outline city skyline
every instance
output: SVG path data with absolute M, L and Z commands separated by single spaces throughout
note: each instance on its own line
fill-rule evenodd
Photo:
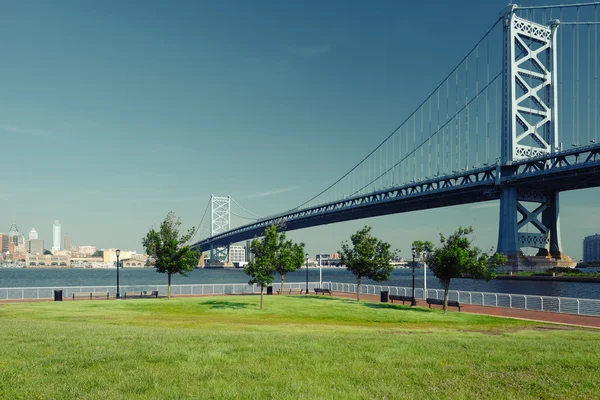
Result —
M 376 7 L 356 2 L 343 7 L 314 1 L 285 5 L 272 2 L 250 6 L 246 3 L 208 4 L 184 2 L 177 8 L 161 2 L 145 9 L 124 3 L 66 2 L 52 4 L 40 0 L 11 6 L 0 16 L 8 57 L 2 68 L 6 83 L 0 103 L 5 111 L 0 127 L 6 146 L 18 150 L 7 153 L 7 163 L 21 167 L 7 178 L 0 219 L 39 229 L 39 237 L 50 243 L 50 222 L 60 220 L 76 243 L 90 243 L 100 248 L 129 248 L 142 253 L 141 240 L 151 226 L 157 226 L 171 209 L 181 218 L 185 229 L 198 225 L 211 193 L 220 196 L 230 195 L 250 211 L 263 217 L 296 207 L 343 174 L 386 136 L 421 101 L 507 4 L 497 0 L 464 6 L 443 2 L 407 5 L 385 0 Z M 373 233 L 408 255 L 413 239 L 438 241 L 438 232 L 449 233 L 459 226 L 474 225 L 476 245 L 486 249 L 497 246 L 498 201 L 365 219 L 288 233 L 289 237 L 306 243 L 309 254 L 331 252 L 363 225 L 373 225 Z M 598 203 L 599 188 L 561 194 L 562 240 L 566 254 L 578 260 L 582 258 L 581 240 L 599 231 Z M 52 168 L 70 172 L 57 181 L 41 179 L 51 162 Z M 232 216 L 232 227 L 247 221 Z M 455 24 L 460 19 L 472 20 L 470 24 Z M 543 4 L 539 0 L 523 4 Z

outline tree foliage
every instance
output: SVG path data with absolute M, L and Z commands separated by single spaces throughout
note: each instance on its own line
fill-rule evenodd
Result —
M 342 248 L 339 252 L 341 260 L 341 264 L 346 266 L 346 268 L 356 276 L 357 282 L 357 301 L 360 301 L 360 287 L 362 279 L 365 278 L 377 281 L 389 280 L 393 269 L 390 262 L 394 254 L 390 250 L 390 244 L 382 241 L 372 236 L 370 226 L 366 226 L 351 236 L 351 245 L 346 241 L 342 243 Z
M 103 257 L 104 255 L 104 251 L 102 250 L 96 250 L 92 255 L 92 257 Z
M 264 236 L 261 240 L 255 237 L 251 243 L 250 250 L 254 255 L 254 259 L 243 269 L 251 278 L 249 284 L 257 284 L 261 287 L 260 298 L 260 309 L 263 310 L 263 302 L 264 288 L 273 282 L 278 244 L 278 239 L 277 228 L 273 225 L 265 229 Z
M 157 231 L 152 227 L 143 239 L 142 243 L 146 250 L 146 254 L 156 259 L 155 266 L 158 273 L 166 273 L 168 277 L 168 298 L 171 299 L 171 278 L 173 274 L 179 274 L 185 276 L 197 266 L 199 255 L 197 251 L 192 251 L 188 243 L 196 230 L 193 228 L 189 229 L 186 234 L 180 234 L 179 229 L 181 221 L 173 212 L 169 212 Z
M 281 293 L 284 293 L 285 274 L 300 269 L 304 261 L 304 248 L 305 244 L 303 243 L 298 244 L 291 240 L 287 240 L 285 233 L 280 233 L 279 236 L 277 252 L 275 258 L 275 272 L 279 273 L 281 277 Z
M 43 255 L 51 255 L 53 254 L 52 251 L 48 250 L 49 249 L 45 249 L 43 252 Z
M 478 248 L 471 245 L 471 241 L 468 236 L 473 233 L 473 227 L 464 228 L 460 227 L 453 233 L 447 237 L 440 233 L 440 246 L 435 248 L 430 247 L 427 261 L 434 275 L 437 277 L 444 288 L 444 311 L 447 312 L 448 294 L 451 279 L 462 277 L 467 275 L 476 279 L 484 279 L 489 280 L 495 277 L 495 267 L 503 264 L 507 261 L 503 255 L 496 253 L 491 257 L 484 253 Z M 490 249 L 491 254 L 494 249 Z

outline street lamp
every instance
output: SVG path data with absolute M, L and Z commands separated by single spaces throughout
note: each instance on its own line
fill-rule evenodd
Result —
M 119 278 L 119 261 L 120 251 L 118 248 L 115 253 L 116 253 L 116 257 L 117 277 L 117 287 L 116 298 L 119 299 L 120 297 Z
M 307 253 L 305 254 L 306 260 L 306 293 L 304 294 L 308 295 L 309 293 L 309 289 L 308 272 L 308 258 L 309 254 Z
M 412 267 L 412 294 L 411 307 L 415 307 L 416 306 L 415 293 L 415 260 L 416 250 L 413 246 L 412 251 L 413 264 Z

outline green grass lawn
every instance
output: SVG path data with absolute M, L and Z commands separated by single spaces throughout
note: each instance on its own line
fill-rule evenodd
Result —
M 487 398 L 501 399 L 552 398 L 600 398 L 600 332 L 455 312 L 444 315 L 442 311 L 323 297 L 265 296 L 265 311 L 258 311 L 258 296 L 229 296 L 225 297 L 199 298 L 27 303 L 0 305 L 0 399 L 110 399 L 114 398 L 167 399 L 193 398 L 334 399 L 448 399 Z

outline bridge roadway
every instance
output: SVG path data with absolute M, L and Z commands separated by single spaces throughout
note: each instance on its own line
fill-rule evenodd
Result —
M 261 219 L 257 221 L 205 239 L 193 244 L 192 248 L 207 251 L 212 246 L 223 246 L 261 236 L 265 228 L 273 224 L 283 231 L 288 231 L 339 222 L 405 212 L 466 204 L 499 199 L 501 186 L 514 186 L 533 191 L 544 191 L 549 190 L 566 191 L 600 186 L 600 144 L 592 144 L 557 153 L 519 161 L 504 165 L 492 165 L 395 187 L 387 188 L 371 193 L 352 197 L 308 208 L 290 210 L 280 214 Z

